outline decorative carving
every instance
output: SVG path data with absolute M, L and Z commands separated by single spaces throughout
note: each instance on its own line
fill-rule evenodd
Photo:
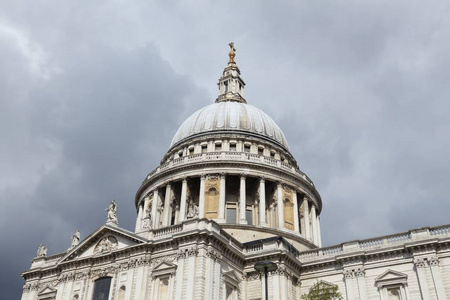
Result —
M 72 240 L 71 247 L 69 248 L 73 248 L 79 244 L 80 240 L 80 233 L 78 229 L 72 236 Z
M 190 199 L 188 206 L 188 210 L 187 217 L 188 219 L 196 217 L 198 217 L 199 213 L 199 209 L 197 205 L 196 205 L 192 199 Z
M 206 255 L 210 258 L 214 260 L 214 261 L 218 261 L 222 259 L 222 257 L 221 253 L 217 251 L 212 248 L 209 248 L 207 251 Z
M 364 277 L 365 275 L 365 271 L 363 267 L 362 267 L 355 269 L 354 273 L 355 277 Z
M 110 252 L 117 249 L 118 247 L 118 243 L 117 239 L 113 236 L 108 236 L 101 239 L 96 246 L 94 250 L 94 253 L 105 253 Z
M 163 211 L 163 203 L 161 199 L 158 199 L 157 211 L 160 213 L 164 212 Z
M 345 279 L 349 279 L 353 278 L 353 271 L 349 269 L 345 269 L 343 272 Z
M 437 257 L 433 256 L 434 257 L 431 257 L 428 259 L 430 266 L 439 266 L 439 259 Z
M 47 255 L 47 247 L 45 246 L 41 243 L 39 247 L 38 246 L 37 255 L 39 257 L 43 257 Z
M 414 263 L 417 269 L 418 268 L 424 268 L 426 267 L 426 263 L 424 259 L 423 258 L 419 258 L 415 260 Z
M 112 200 L 110 204 L 107 209 L 105 209 L 107 212 L 107 223 L 112 223 L 118 225 L 117 216 L 117 206 L 115 200 Z

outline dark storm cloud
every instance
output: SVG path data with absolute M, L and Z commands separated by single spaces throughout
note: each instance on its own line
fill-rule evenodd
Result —
M 0 132 L 3 141 L 0 145 L 0 220 L 2 245 L 2 298 L 19 298 L 22 282 L 17 274 L 28 267 L 40 241 L 48 246 L 50 255 L 69 247 L 71 234 L 78 228 L 84 238 L 105 221 L 105 209 L 111 199 L 118 200 L 120 225 L 128 229 L 134 229 L 134 194 L 146 174 L 159 164 L 177 128 L 192 112 L 215 100 L 217 80 L 227 60 L 227 43 L 234 40 L 237 50 L 236 58 L 246 84 L 246 100 L 269 114 L 281 127 L 300 166 L 314 181 L 323 198 L 322 235 L 325 245 L 403 231 L 417 227 L 450 223 L 445 213 L 450 208 L 446 188 L 450 170 L 449 106 L 448 101 L 450 76 L 448 2 L 413 3 L 406 1 L 369 1 L 361 2 L 333 1 L 317 3 L 231 2 L 216 4 L 201 0 L 194 5 L 179 1 L 164 2 L 160 5 L 146 1 L 103 3 L 92 1 L 68 3 L 48 1 L 33 6 L 17 2 L 5 3 L 0 13 Z

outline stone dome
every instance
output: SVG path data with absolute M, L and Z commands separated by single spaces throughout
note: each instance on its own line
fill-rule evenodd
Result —
M 222 131 L 231 131 L 257 135 L 260 137 L 265 138 L 280 145 L 289 150 L 288 144 L 283 133 L 276 123 L 266 114 L 259 109 L 249 104 L 233 101 L 225 101 L 211 104 L 197 111 L 187 118 L 179 128 L 171 142 L 171 147 L 188 138 L 206 133 Z

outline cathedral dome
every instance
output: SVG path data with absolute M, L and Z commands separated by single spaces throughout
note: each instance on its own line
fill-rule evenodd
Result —
M 280 145 L 289 150 L 288 144 L 283 133 L 276 123 L 266 114 L 259 109 L 251 105 L 245 103 L 234 101 L 223 101 L 209 105 L 197 111 L 184 121 L 176 133 L 172 141 L 171 146 L 177 145 L 176 144 L 191 137 L 218 131 L 228 131 L 241 132 L 247 134 L 252 134 L 267 139 Z

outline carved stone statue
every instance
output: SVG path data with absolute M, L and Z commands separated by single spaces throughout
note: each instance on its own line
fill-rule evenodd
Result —
M 96 246 L 94 250 L 94 253 L 101 253 L 110 252 L 117 249 L 118 247 L 118 243 L 117 239 L 113 236 L 109 236 L 101 239 L 99 243 Z
M 106 210 L 108 214 L 107 215 L 107 223 L 113 223 L 117 225 L 118 224 L 117 217 L 117 206 L 115 200 L 112 200 L 110 204 Z
M 78 229 L 74 235 L 73 233 L 72 240 L 71 248 L 73 248 L 79 244 L 80 240 L 80 233 Z
M 45 246 L 41 243 L 37 251 L 37 256 L 39 257 L 43 257 L 47 255 L 47 247 Z
M 149 206 L 147 210 L 146 208 L 145 215 L 145 216 L 143 220 L 143 228 L 146 229 L 152 229 L 153 225 L 151 211 L 151 206 Z
M 196 205 L 192 199 L 189 201 L 188 210 L 187 218 L 191 218 L 198 217 L 199 213 L 199 210 L 197 205 Z

